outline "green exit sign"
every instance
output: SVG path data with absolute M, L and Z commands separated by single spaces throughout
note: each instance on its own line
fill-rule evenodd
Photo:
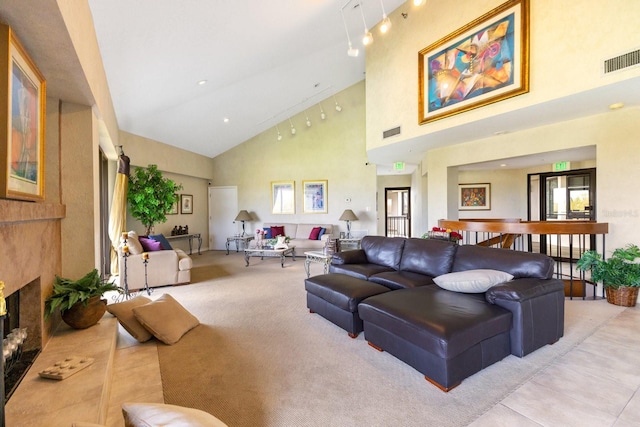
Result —
M 395 162 L 394 165 L 394 170 L 399 171 L 401 171 L 405 169 L 405 163 L 403 162 Z
M 556 172 L 561 171 L 565 171 L 570 169 L 570 162 L 566 161 L 562 161 L 564 162 L 557 162 L 553 164 L 553 171 Z

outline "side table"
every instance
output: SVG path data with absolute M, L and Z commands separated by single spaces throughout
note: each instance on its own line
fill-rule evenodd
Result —
M 316 263 L 323 264 L 324 274 L 328 274 L 329 270 L 329 266 L 331 262 L 332 256 L 325 253 L 321 251 L 309 251 L 304 253 L 306 257 L 305 264 L 305 270 L 308 279 L 310 276 L 310 263 Z
M 227 237 L 226 242 L 226 254 L 229 255 L 229 250 L 230 244 L 231 242 L 235 242 L 236 252 L 239 252 L 240 244 L 242 244 L 243 248 L 243 249 L 247 249 L 250 241 L 254 239 L 254 236 L 247 235 L 243 236 L 238 235 L 238 236 Z
M 362 238 L 338 238 L 337 241 L 337 251 L 340 252 L 348 250 L 353 250 L 361 248 L 361 244 Z
M 198 254 L 202 254 L 201 253 L 202 238 L 200 233 L 194 233 L 190 234 L 183 234 L 179 235 L 165 236 L 168 241 L 175 240 L 187 239 L 189 246 L 189 255 L 193 254 L 192 253 L 193 247 L 193 238 L 197 239 L 198 243 Z

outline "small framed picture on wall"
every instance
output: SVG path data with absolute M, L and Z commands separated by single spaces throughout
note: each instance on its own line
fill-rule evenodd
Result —
M 193 195 L 181 194 L 180 198 L 181 214 L 192 214 L 193 212 Z
M 459 198 L 459 210 L 491 210 L 491 185 L 488 183 L 483 183 L 481 184 L 459 184 L 459 190 L 458 194 Z

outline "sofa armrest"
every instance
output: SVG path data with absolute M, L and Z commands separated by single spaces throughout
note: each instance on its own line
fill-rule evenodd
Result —
M 484 294 L 487 301 L 496 305 L 498 300 L 515 301 L 521 302 L 551 293 L 564 290 L 564 283 L 558 279 L 520 278 L 492 287 Z
M 357 250 L 351 250 L 343 252 L 339 252 L 334 254 L 332 260 L 332 264 L 340 265 L 345 264 L 359 264 L 368 263 L 365 251 L 362 248 Z
M 545 345 L 554 343 L 563 336 L 564 328 L 564 283 L 558 279 L 521 278 L 493 287 L 484 294 L 487 301 L 511 311 L 512 315 L 512 327 L 510 331 L 510 339 L 511 353 L 516 356 L 522 357 Z

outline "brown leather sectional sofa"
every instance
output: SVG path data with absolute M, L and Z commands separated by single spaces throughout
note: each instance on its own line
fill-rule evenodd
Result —
M 366 339 L 374 348 L 387 351 L 424 374 L 426 379 L 445 391 L 452 389 L 467 377 L 511 354 L 522 357 L 545 345 L 554 343 L 564 335 L 564 286 L 561 280 L 553 278 L 553 260 L 546 255 L 468 245 L 459 246 L 451 242 L 429 239 L 365 236 L 362 241 L 362 249 L 334 254 L 329 275 L 316 276 L 305 280 L 308 308 L 343 328 L 353 337 L 363 330 Z M 513 279 L 493 286 L 484 292 L 469 293 L 446 290 L 435 284 L 434 278 L 457 272 L 480 273 L 488 270 L 508 273 Z

